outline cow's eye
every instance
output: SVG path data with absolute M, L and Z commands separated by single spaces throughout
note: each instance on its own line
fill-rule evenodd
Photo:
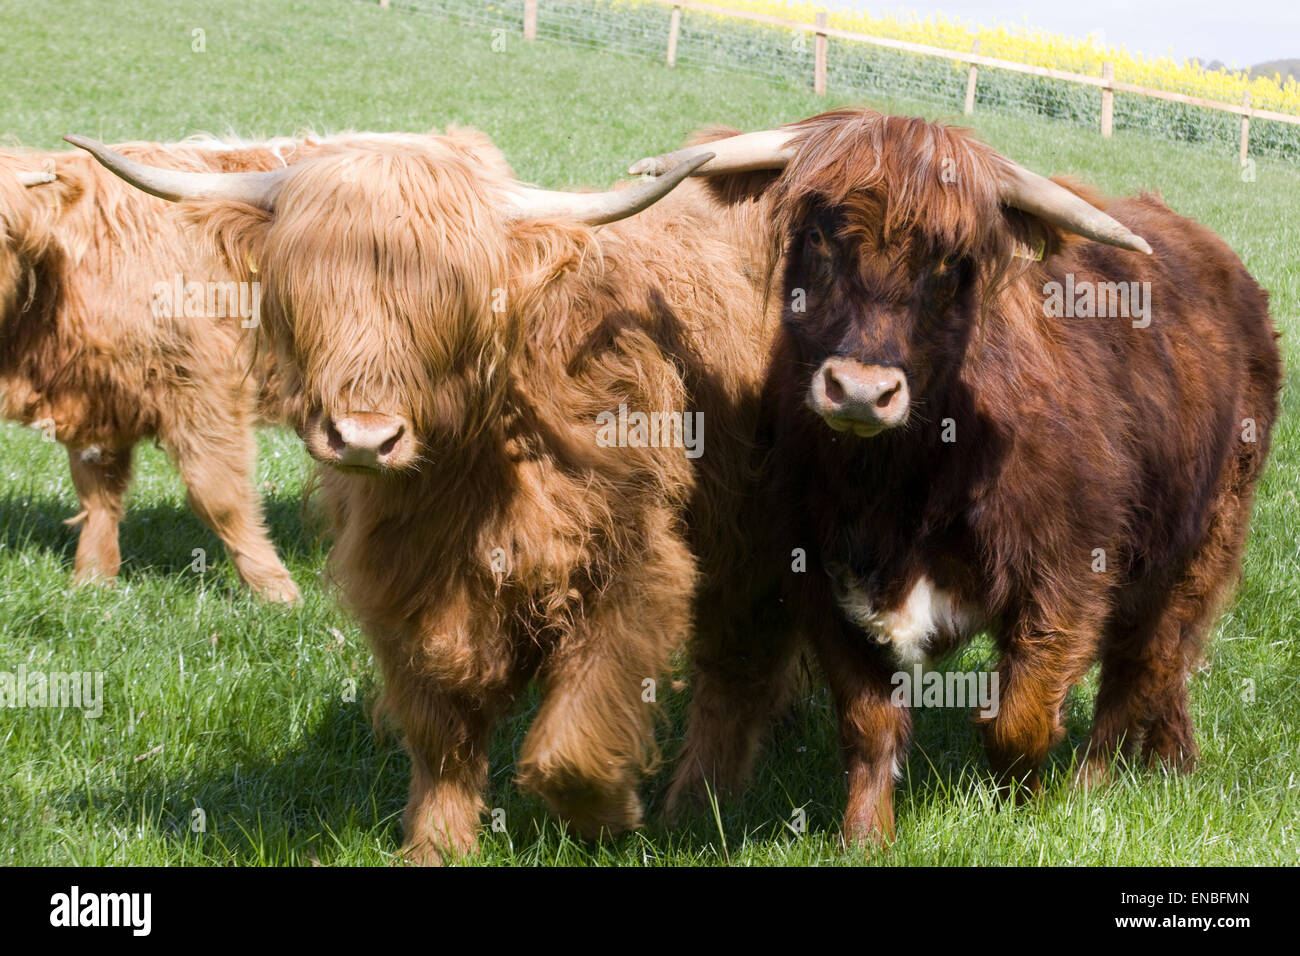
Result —
M 940 259 L 933 265 L 932 274 L 936 277 L 948 278 L 956 269 L 960 262 L 960 257 L 955 255 L 950 255 Z
M 821 228 L 817 224 L 812 224 L 808 228 L 805 234 L 805 240 L 808 248 L 817 254 L 823 256 L 829 253 L 830 247 L 825 235 Z

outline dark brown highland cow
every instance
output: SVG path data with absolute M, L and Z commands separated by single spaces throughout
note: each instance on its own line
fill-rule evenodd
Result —
M 808 573 L 791 575 L 791 609 L 806 624 L 837 703 L 850 782 L 845 831 L 854 839 L 885 839 L 893 832 L 892 789 L 911 732 L 908 709 L 891 703 L 892 674 L 919 658 L 942 656 L 982 629 L 992 632 L 1000 653 L 998 713 L 983 721 L 987 753 L 1004 782 L 1038 786 L 1037 770 L 1062 732 L 1066 693 L 1100 659 L 1101 685 L 1081 777 L 1103 779 L 1112 758 L 1140 747 L 1143 757 L 1188 770 L 1197 754 L 1186 685 L 1208 629 L 1238 576 L 1254 488 L 1267 456 L 1282 371 L 1266 296 L 1222 239 L 1146 194 L 1107 205 L 1112 218 L 1019 168 L 962 130 L 863 110 L 830 112 L 784 129 L 709 143 L 716 190 L 771 222 L 771 261 L 782 271 L 783 315 L 765 393 L 773 413 L 772 487 L 788 548 L 808 548 Z M 674 790 L 687 791 L 701 781 L 697 765 L 679 767 Z M 713 677 L 743 708 L 745 689 L 724 672 Z M 663 170 L 681 153 L 633 167 Z M 1078 232 L 1126 249 L 1082 240 Z
M 262 329 L 308 405 L 301 435 L 318 462 L 336 536 L 330 563 L 376 654 L 384 679 L 382 707 L 400 723 L 413 764 L 405 836 L 412 858 L 430 862 L 473 848 L 484 803 L 490 735 L 532 677 L 540 678 L 544 699 L 519 753 L 520 780 L 586 836 L 638 825 L 638 781 L 652 760 L 655 687 L 691 626 L 747 637 L 780 623 L 776 598 L 764 602 L 746 528 L 761 375 L 776 322 L 759 322 L 760 291 L 737 265 L 716 208 L 694 184 L 634 218 L 594 228 L 642 209 L 672 188 L 672 180 L 597 194 L 549 193 L 517 184 L 500 153 L 482 135 L 459 129 L 426 146 L 400 142 L 350 149 L 250 181 L 219 182 L 142 167 L 80 139 L 127 179 L 160 196 L 205 198 L 189 210 L 236 262 L 254 261 L 265 284 Z M 689 449 L 673 424 L 661 425 L 658 443 L 626 423 L 624 414 L 687 414 L 704 448 Z
M 250 375 L 241 322 L 250 321 L 253 292 L 239 289 L 229 268 L 213 257 L 200 254 L 167 204 L 132 190 L 82 152 L 0 151 L 0 410 L 5 417 L 35 426 L 66 446 L 82 512 L 68 523 L 80 526 L 73 581 L 115 578 L 120 567 L 118 528 L 130 479 L 133 447 L 142 439 L 156 437 L 176 462 L 196 513 L 223 540 L 241 577 L 260 597 L 295 602 L 299 593 L 267 537 L 253 480 L 259 375 Z M 137 158 L 177 168 L 220 171 L 267 170 L 300 158 L 315 148 L 307 142 L 285 140 L 261 145 L 238 146 L 212 141 L 169 145 L 131 144 L 120 148 Z M 171 294 L 191 282 L 203 284 L 202 302 Z M 207 310 L 209 289 L 221 315 L 194 315 L 200 304 Z M 287 412 L 263 405 L 262 414 L 281 419 Z

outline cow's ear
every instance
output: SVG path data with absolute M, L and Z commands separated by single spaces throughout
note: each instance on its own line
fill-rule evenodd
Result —
M 1067 240 L 1067 235 L 1057 227 L 1034 215 L 1016 209 L 1004 207 L 1001 228 L 997 237 L 992 240 L 996 248 L 988 250 L 989 260 L 1013 263 L 1023 260 L 1041 261 L 1056 255 Z
M 1026 246 L 1035 253 L 1035 258 L 1042 259 L 1056 254 L 1068 243 L 1082 240 L 1075 234 L 1049 223 L 1034 215 L 1013 209 L 1005 209 L 1004 213 L 1009 232 L 1021 246 Z M 1071 192 L 1098 209 L 1105 211 L 1107 204 L 1103 195 L 1092 187 L 1068 176 L 1051 177 L 1053 182 Z
M 53 210 L 56 215 L 62 216 L 72 211 L 87 193 L 87 183 L 74 167 L 56 171 L 48 168 L 42 172 L 52 173 L 54 178 L 47 182 L 28 185 L 25 189 L 25 193 L 31 204 Z
M 756 171 L 708 176 L 704 180 L 707 189 L 716 200 L 725 205 L 739 204 L 758 200 L 764 193 L 779 178 L 780 172 L 775 170 Z
M 6 237 L 12 249 L 22 258 L 30 262 L 40 259 L 53 249 L 61 249 L 74 262 L 79 262 L 92 240 L 94 210 L 79 201 L 86 192 L 80 177 L 72 175 L 57 175 L 48 181 L 16 182 L 8 177 L 0 196 L 0 236 Z M 47 172 L 24 166 L 20 173 L 34 174 Z M 60 223 L 70 218 L 74 221 L 61 229 Z
M 494 271 L 501 271 L 510 276 L 507 294 L 500 304 L 509 316 L 528 315 L 541 308 L 546 296 L 551 292 L 563 296 L 567 294 L 555 281 L 567 273 L 578 273 L 582 268 L 583 261 L 589 257 L 600 258 L 590 227 L 569 222 L 522 219 L 511 219 L 506 226 L 506 241 L 500 246 L 506 257 L 505 261 L 495 265 Z
M 222 259 L 235 275 L 244 276 L 257 273 L 273 214 L 243 203 L 227 202 L 195 202 L 179 203 L 178 213 L 204 244 Z

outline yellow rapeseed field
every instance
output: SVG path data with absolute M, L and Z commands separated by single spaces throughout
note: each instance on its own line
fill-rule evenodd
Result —
M 1018 26 L 976 27 L 943 15 L 911 16 L 831 11 L 828 19 L 832 27 L 965 52 L 969 52 L 976 37 L 980 40 L 980 54 L 1024 63 L 1101 76 L 1103 62 L 1113 62 L 1115 80 L 1236 104 L 1241 104 L 1245 92 L 1250 91 L 1252 107 L 1300 115 L 1300 85 L 1293 79 L 1250 77 L 1243 71 L 1208 71 L 1195 63 L 1166 56 L 1152 57 L 1100 42 L 1093 38 L 1078 39 Z M 797 0 L 709 0 L 715 4 L 746 11 L 812 22 L 819 6 Z

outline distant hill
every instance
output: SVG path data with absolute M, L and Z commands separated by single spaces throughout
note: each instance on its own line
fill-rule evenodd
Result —
M 1262 76 L 1270 78 L 1280 74 L 1284 83 L 1287 78 L 1295 78 L 1300 79 L 1300 58 L 1289 58 L 1270 61 L 1251 67 L 1250 72 L 1252 76 Z
M 1284 82 L 1289 78 L 1295 78 L 1300 80 L 1300 58 L 1291 58 L 1269 61 L 1247 68 L 1247 72 L 1253 77 L 1258 77 L 1262 76 L 1271 79 L 1279 74 Z M 1193 58 L 1192 62 L 1201 64 L 1206 71 L 1225 70 L 1230 68 L 1224 63 L 1217 59 L 1206 62 L 1202 61 L 1198 58 Z

